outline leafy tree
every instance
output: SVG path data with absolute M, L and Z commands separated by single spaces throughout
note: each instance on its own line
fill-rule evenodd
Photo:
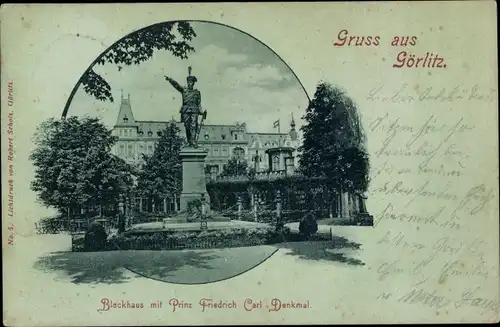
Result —
M 107 204 L 113 202 L 119 195 L 131 188 L 130 169 L 123 161 L 111 155 L 110 150 L 116 139 L 106 127 L 96 118 L 83 118 L 72 117 L 62 120 L 51 118 L 43 122 L 38 126 L 34 139 L 35 148 L 29 156 L 35 167 L 35 177 L 31 184 L 31 189 L 36 192 L 41 203 L 47 206 L 51 206 L 69 214 L 69 209 L 82 206 Z
M 300 148 L 299 169 L 305 176 L 326 177 L 332 189 L 340 189 L 364 192 L 368 185 L 368 176 L 369 164 L 364 145 L 365 139 L 361 126 L 356 106 L 343 90 L 326 83 L 320 83 L 317 88 L 313 99 L 310 103 L 303 118 L 308 122 L 301 127 L 304 137 L 303 143 Z
M 236 157 L 232 157 L 228 162 L 228 163 L 223 166 L 223 169 L 220 175 L 223 176 L 238 176 L 245 175 L 248 173 L 249 169 L 247 161 Z
M 162 131 L 161 136 L 155 146 L 155 150 L 151 156 L 144 156 L 145 163 L 138 175 L 138 180 L 137 189 L 144 197 L 152 199 L 155 203 L 159 203 L 165 198 L 171 198 L 180 196 L 182 189 L 182 165 L 180 157 L 180 152 L 183 142 L 183 140 L 179 134 L 180 131 L 175 122 L 172 122 Z
M 126 196 L 131 194 L 133 186 L 132 176 L 136 174 L 134 169 L 122 159 L 113 155 L 106 155 L 106 157 L 94 171 L 92 167 L 88 167 L 89 179 L 93 178 L 94 189 L 91 190 L 95 193 L 95 204 L 102 208 L 103 205 L 116 205 L 118 202 L 120 193 Z M 102 209 L 100 213 L 102 216 Z
M 183 21 L 156 24 L 134 32 L 126 36 L 114 44 L 102 55 L 98 59 L 95 64 L 102 65 L 109 63 L 116 65 L 119 72 L 124 66 L 137 65 L 150 59 L 156 50 L 165 50 L 170 52 L 176 57 L 183 59 L 187 59 L 188 55 L 195 50 L 189 43 L 196 35 L 189 22 Z M 85 92 L 90 95 L 101 101 L 114 101 L 111 92 L 111 87 L 104 77 L 97 73 L 92 66 L 84 73 L 70 95 L 63 112 L 62 117 L 66 117 L 70 105 L 80 83 L 81 83 Z

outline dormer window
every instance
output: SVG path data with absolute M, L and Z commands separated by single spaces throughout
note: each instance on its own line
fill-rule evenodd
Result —
M 148 132 L 148 136 L 150 137 L 154 134 L 153 133 L 150 129 Z
M 235 133 L 234 136 L 234 140 L 238 140 L 238 134 Z
M 207 134 L 204 135 L 205 140 L 208 140 L 209 139 L 209 135 Z
M 128 123 L 128 119 L 126 115 L 123 119 L 124 123 Z
M 157 133 L 158 136 L 161 136 L 162 134 L 161 130 L 160 132 L 159 130 Z
M 226 135 L 224 134 L 221 135 L 222 140 L 225 140 L 226 139 Z
M 143 134 L 144 134 L 142 130 L 141 129 L 138 133 L 138 135 L 143 136 Z

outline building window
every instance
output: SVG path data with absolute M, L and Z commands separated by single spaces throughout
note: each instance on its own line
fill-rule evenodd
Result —
M 124 124 L 125 123 L 128 123 L 128 119 L 126 115 L 123 119 Z
M 238 147 L 233 150 L 233 156 L 240 159 L 244 159 L 243 158 L 245 154 L 245 152 L 243 148 Z
M 227 148 L 223 148 L 221 154 L 222 157 L 226 157 L 228 156 L 228 152 Z
M 204 135 L 205 140 L 208 140 L 209 139 L 209 135 L 207 134 Z
M 119 136 L 123 136 L 123 130 L 120 129 L 119 132 Z
M 221 135 L 222 140 L 225 140 L 226 139 L 226 135 L 224 134 Z
M 234 136 L 234 140 L 238 140 L 238 134 L 235 133 Z
M 143 134 L 144 134 L 142 130 L 141 130 L 138 132 L 139 136 L 143 136 Z
M 124 154 L 124 145 L 122 144 L 121 143 L 120 148 L 119 154 L 122 155 Z
M 124 136 L 128 136 L 128 130 L 124 130 Z
M 148 153 L 152 153 L 153 152 L 153 148 L 152 145 L 149 145 L 148 148 Z
M 162 133 L 163 132 L 159 131 L 158 130 L 157 135 L 161 137 Z
M 150 129 L 148 132 L 148 136 L 150 137 L 154 134 L 153 133 Z
M 279 157 L 277 156 L 273 156 L 273 170 L 278 170 L 279 168 Z
M 219 157 L 220 153 L 219 155 L 219 149 L 220 148 L 216 147 L 214 148 L 213 149 L 213 156 L 215 157 Z
M 144 146 L 142 145 L 140 145 L 139 150 L 140 148 L 140 153 L 143 154 L 144 152 Z

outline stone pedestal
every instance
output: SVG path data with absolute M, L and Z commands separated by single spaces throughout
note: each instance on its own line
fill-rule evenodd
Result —
M 208 152 L 202 149 L 186 147 L 181 150 L 180 155 L 182 162 L 182 192 L 180 198 L 180 211 L 184 213 L 187 209 L 187 205 L 191 200 L 200 199 L 202 194 L 205 194 L 205 199 L 209 205 L 209 197 L 206 188 L 206 181 L 204 167 L 205 159 L 208 154 Z

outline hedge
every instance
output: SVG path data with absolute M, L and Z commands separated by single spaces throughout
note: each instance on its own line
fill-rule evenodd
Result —
M 317 233 L 308 237 L 295 232 L 291 232 L 289 228 L 284 227 L 281 233 L 274 230 L 266 229 L 232 229 L 209 231 L 177 232 L 157 232 L 138 234 L 128 234 L 114 235 L 108 238 L 105 250 L 169 250 L 192 249 L 205 249 L 220 248 L 243 247 L 261 245 L 268 245 L 287 242 L 312 241 L 326 241 L 330 240 L 330 233 Z M 73 251 L 83 251 L 83 241 L 75 238 L 73 244 Z

